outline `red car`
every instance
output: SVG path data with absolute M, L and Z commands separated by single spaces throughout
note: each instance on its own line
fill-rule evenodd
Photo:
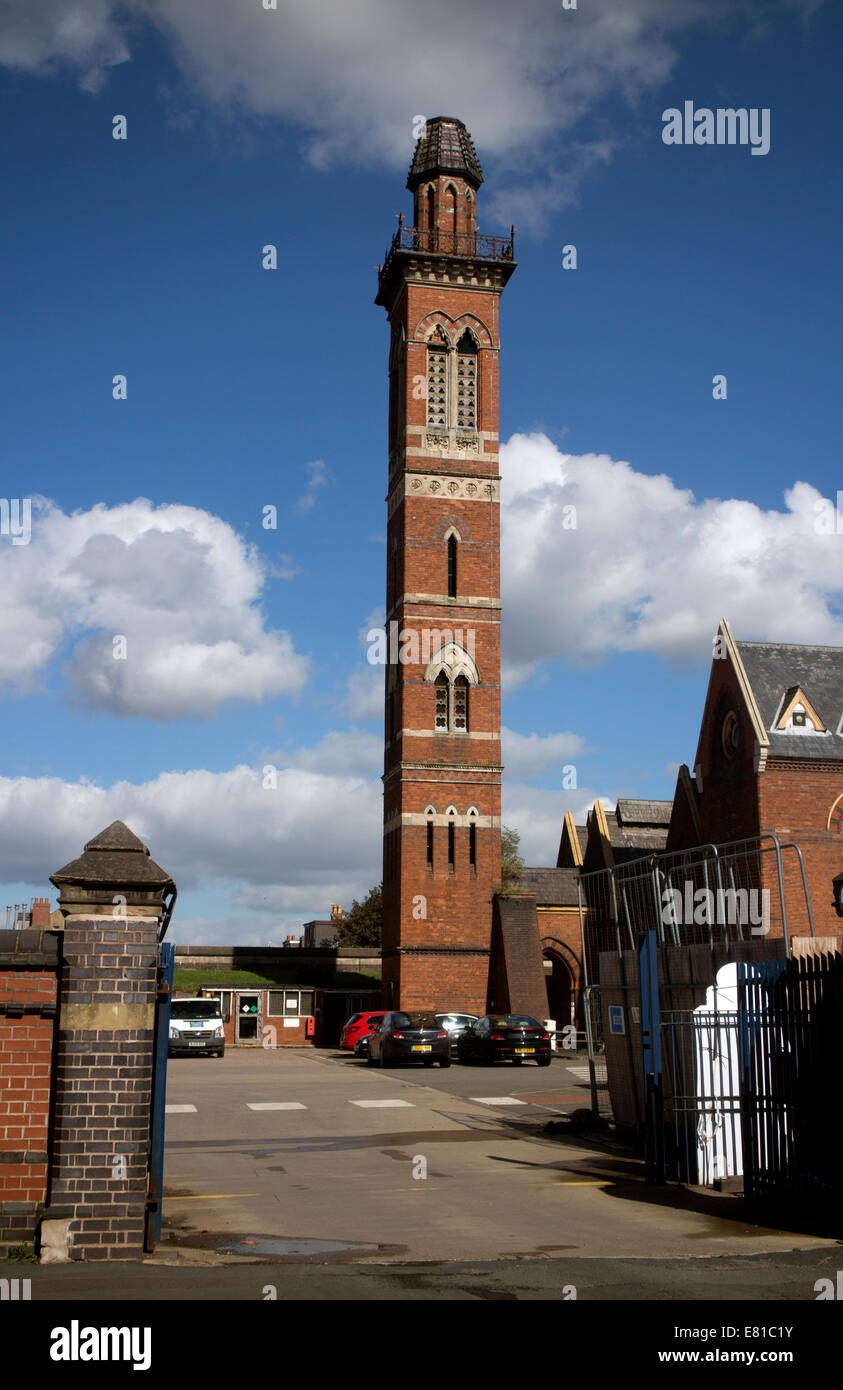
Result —
M 377 1026 L 388 1011 L 381 1011 L 354 1013 L 344 1026 L 340 1038 L 340 1048 L 353 1051 L 358 1040 L 362 1037 L 371 1033 Z

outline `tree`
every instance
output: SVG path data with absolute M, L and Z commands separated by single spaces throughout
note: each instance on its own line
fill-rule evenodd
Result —
M 344 916 L 339 926 L 337 946 L 376 947 L 381 946 L 383 916 L 382 883 L 371 889 L 362 903 L 354 899 L 350 909 Z
M 505 892 L 515 888 L 521 873 L 525 867 L 523 859 L 519 852 L 520 834 L 516 831 L 503 826 L 501 837 L 501 891 Z

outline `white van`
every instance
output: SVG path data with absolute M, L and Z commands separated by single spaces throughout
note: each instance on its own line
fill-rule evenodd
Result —
M 171 999 L 168 1056 L 183 1055 L 190 1053 L 203 1053 L 223 1057 L 225 1045 L 224 1027 L 219 999 L 211 998 L 186 997 Z

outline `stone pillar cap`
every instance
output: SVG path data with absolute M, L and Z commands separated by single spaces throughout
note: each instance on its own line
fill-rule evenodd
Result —
M 174 881 L 150 856 L 149 848 L 120 820 L 114 822 L 85 845 L 83 854 L 50 876 L 50 880 L 60 891 L 59 905 L 65 916 L 95 911 L 97 907 L 106 907 L 111 910 L 113 897 L 122 895 L 126 897 L 127 910 L 139 915 L 161 915 L 164 896 L 175 889 Z

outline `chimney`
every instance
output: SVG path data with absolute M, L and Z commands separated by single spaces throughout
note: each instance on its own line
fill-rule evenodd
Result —
M 33 899 L 30 916 L 30 926 L 34 929 L 49 929 L 50 925 L 50 908 L 49 899 L 44 896 Z

